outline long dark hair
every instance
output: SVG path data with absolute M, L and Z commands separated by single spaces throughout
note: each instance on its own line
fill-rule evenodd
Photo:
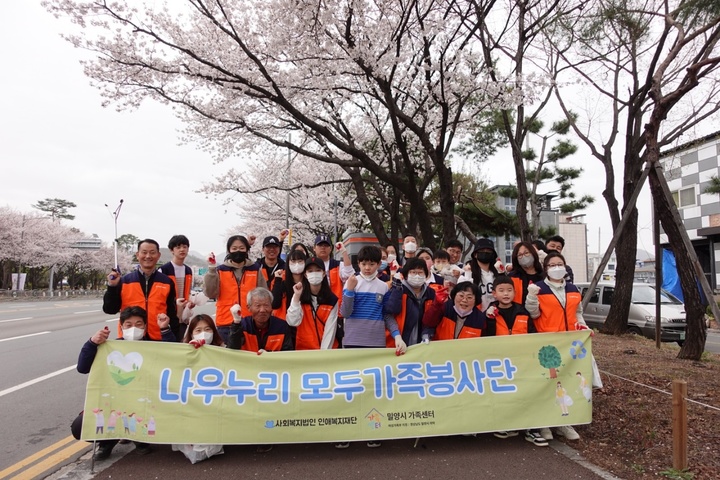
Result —
M 317 300 L 318 304 L 331 304 L 338 299 L 337 298 L 330 288 L 326 271 L 322 282 L 320 285 L 320 289 L 317 296 Z M 300 297 L 301 304 L 312 304 L 312 294 L 310 289 L 310 285 L 305 275 L 303 275 L 302 278 L 303 290 Z
M 193 338 L 192 332 L 200 321 L 204 321 L 209 324 L 213 332 L 213 340 L 210 345 L 218 346 L 222 346 L 223 342 L 222 338 L 217 329 L 214 321 L 209 315 L 205 314 L 198 314 L 193 317 L 190 321 L 188 326 L 186 330 L 184 338 L 182 340 L 183 343 L 189 343 Z
M 541 265 L 538 254 L 535 248 L 531 242 L 523 242 L 525 241 L 517 243 L 513 249 L 512 255 L 512 259 L 513 271 L 518 273 L 523 272 L 524 274 L 524 268 L 520 264 L 517 257 L 520 248 L 523 246 L 530 252 L 532 256 L 534 261 L 533 265 L 537 274 L 541 274 L 543 271 L 542 263 Z
M 295 283 L 294 280 L 292 271 L 290 269 L 290 260 L 302 260 L 303 262 L 307 259 L 307 255 L 301 250 L 297 250 L 291 249 L 290 253 L 286 257 L 285 265 L 284 286 L 284 292 L 288 298 L 288 302 L 287 306 L 289 307 L 289 300 L 293 294 L 293 287 Z M 301 274 L 301 276 L 305 276 Z

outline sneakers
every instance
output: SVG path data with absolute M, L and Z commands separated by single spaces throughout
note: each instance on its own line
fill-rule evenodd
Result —
M 114 445 L 110 446 L 104 445 L 100 445 L 95 453 L 93 458 L 97 461 L 106 459 L 110 456 L 113 449 Z
M 265 453 L 269 452 L 273 449 L 273 445 L 258 445 L 256 448 L 256 453 Z
M 546 440 L 553 440 L 554 437 L 550 428 L 541 428 L 539 432 L 542 437 Z
M 532 443 L 536 446 L 544 447 L 549 445 L 547 440 L 541 436 L 538 431 L 527 430 L 525 434 L 525 440 Z
M 575 430 L 572 426 L 561 426 L 556 428 L 556 432 L 558 435 L 563 436 L 568 440 L 579 440 L 580 438 L 579 434 Z
M 377 448 L 381 446 L 381 442 L 377 441 L 368 441 L 367 443 L 367 447 L 372 448 Z
M 500 431 L 492 433 L 494 436 L 501 439 L 505 439 L 513 437 L 518 436 L 518 432 L 516 431 Z
M 335 446 L 336 449 L 345 449 L 349 448 L 350 444 L 349 442 L 339 442 L 341 443 L 336 443 Z

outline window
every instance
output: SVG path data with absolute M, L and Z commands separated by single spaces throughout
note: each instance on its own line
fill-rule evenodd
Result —
M 589 303 L 598 303 L 599 295 L 599 290 L 600 290 L 597 286 L 594 290 L 593 294 L 589 301 Z M 582 289 L 582 297 L 585 298 L 588 292 L 589 289 L 590 288 L 586 287 Z
M 504 197 L 504 209 L 511 212 L 515 212 L 516 210 L 517 203 L 517 199 L 510 198 L 506 197 Z
M 602 304 L 605 305 L 611 305 L 612 303 L 613 296 L 614 292 L 614 287 L 607 287 L 607 286 L 603 289 L 602 300 Z
M 695 206 L 697 201 L 694 185 L 671 193 L 674 201 L 676 205 L 680 208 Z

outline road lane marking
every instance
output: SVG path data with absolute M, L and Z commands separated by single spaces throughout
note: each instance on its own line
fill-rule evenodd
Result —
M 56 376 L 67 372 L 76 369 L 77 364 L 70 366 L 65 368 L 31 380 L 10 388 L 0 391 L 0 398 L 6 395 L 35 384 Z
M 74 437 L 71 435 L 33 454 L 11 466 L 1 471 L 0 472 L 0 479 L 2 479 L 14 472 L 33 463 L 43 457 L 61 448 L 74 441 Z
M 0 320 L 0 323 L 14 322 L 16 321 L 29 320 L 33 318 L 34 317 L 23 317 L 19 318 L 3 320 Z
M 73 312 L 73 314 L 79 314 L 96 313 L 102 311 L 100 310 L 90 310 L 92 311 L 87 311 Z
M 92 448 L 92 443 L 88 443 L 83 441 L 78 441 L 51 455 L 42 461 L 23 471 L 13 477 L 13 480 L 32 480 L 44 472 L 57 467 L 63 462 L 80 452 Z
M 30 334 L 20 336 L 12 337 L 4 339 L 0 339 L 0 342 L 3 342 L 13 340 L 30 337 L 40 335 L 52 333 L 49 331 L 44 331 L 42 332 L 41 332 Z

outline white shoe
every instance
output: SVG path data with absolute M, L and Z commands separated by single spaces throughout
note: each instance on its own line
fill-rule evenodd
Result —
M 579 440 L 580 438 L 579 434 L 575 430 L 572 426 L 562 426 L 556 428 L 556 433 L 561 436 L 563 436 L 568 440 Z
M 539 432 L 542 437 L 546 440 L 553 440 L 554 437 L 550 428 L 541 428 Z

